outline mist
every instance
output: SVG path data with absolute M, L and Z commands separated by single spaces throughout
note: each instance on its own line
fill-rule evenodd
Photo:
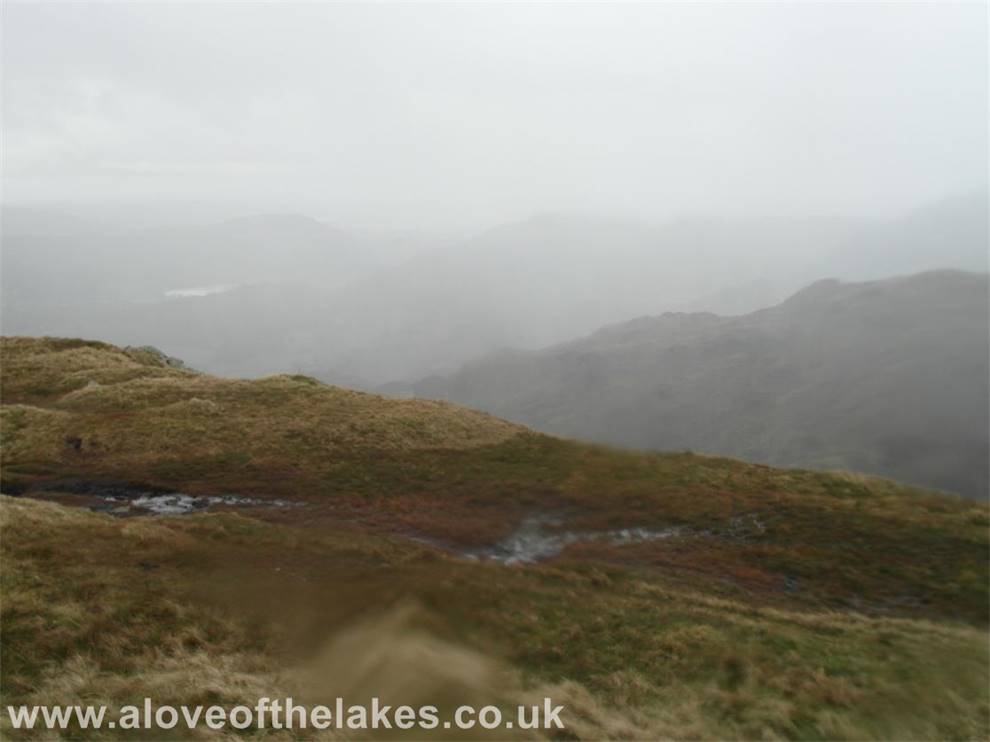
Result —
M 980 4 L 203 4 L 9 4 L 4 10 L 3 330 L 6 334 L 80 337 L 159 349 L 204 372 L 245 377 L 297 372 L 343 386 L 401 395 L 443 396 L 554 432 L 630 445 L 689 446 L 783 464 L 848 465 L 898 475 L 873 455 L 781 454 L 784 444 L 722 444 L 715 435 L 656 436 L 666 412 L 642 420 L 628 411 L 658 409 L 623 397 L 579 423 L 568 422 L 578 403 L 632 383 L 648 397 L 679 373 L 677 363 L 651 355 L 669 340 L 650 335 L 631 357 L 605 359 L 601 387 L 563 378 L 549 390 L 536 381 L 491 400 L 462 379 L 488 379 L 505 354 L 583 345 L 601 331 L 672 312 L 742 318 L 726 331 L 746 354 L 768 347 L 747 331 L 773 306 L 806 333 L 825 320 L 815 312 L 795 320 L 786 300 L 821 280 L 882 281 L 933 271 L 987 272 L 987 10 Z M 926 298 L 962 291 L 971 297 L 975 337 L 986 334 L 980 284 L 946 282 Z M 980 343 L 958 340 L 966 349 L 964 399 L 982 398 Z M 886 324 L 865 342 L 836 324 L 823 342 L 852 353 L 880 346 Z M 746 372 L 732 369 L 713 388 L 726 395 Z M 859 388 L 851 367 L 823 376 Z M 960 329 L 933 309 L 939 337 Z M 759 424 L 779 424 L 783 411 L 753 412 Z M 887 288 L 892 313 L 906 306 L 898 289 Z M 683 409 L 689 417 L 714 413 L 697 400 Z M 711 389 L 677 396 L 712 400 Z M 729 395 L 737 402 L 752 391 L 746 384 Z
M 4 9 L 4 201 L 17 205 L 84 202 L 131 212 L 132 204 L 152 202 L 160 213 L 205 200 L 221 218 L 271 212 L 300 212 L 347 228 L 482 229 L 548 211 L 659 219 L 691 214 L 734 216 L 894 216 L 931 201 L 971 190 L 986 182 L 986 9 L 980 4 L 437 4 L 10 4 Z

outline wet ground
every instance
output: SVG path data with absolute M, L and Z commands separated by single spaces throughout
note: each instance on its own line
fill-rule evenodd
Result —
M 119 495 L 102 497 L 103 503 L 91 505 L 90 510 L 105 512 L 116 515 L 128 515 L 146 513 L 162 515 L 182 514 L 200 511 L 216 506 L 294 507 L 302 504 L 283 500 L 274 500 L 251 498 L 235 495 L 209 496 L 195 496 L 177 492 L 173 493 L 156 494 L 148 493 L 133 497 Z
M 626 544 L 670 538 L 681 535 L 682 528 L 651 529 L 634 527 L 604 531 L 568 531 L 560 529 L 561 521 L 557 517 L 546 515 L 534 515 L 525 519 L 511 535 L 492 546 L 475 549 L 452 549 L 434 540 L 416 539 L 447 550 L 469 559 L 488 559 L 505 564 L 521 564 L 537 562 L 556 556 L 571 544 L 602 541 L 614 544 Z
M 249 497 L 231 493 L 220 495 L 197 495 L 157 489 L 139 485 L 106 484 L 89 482 L 61 482 L 46 486 L 35 491 L 16 493 L 54 501 L 116 516 L 163 515 L 178 515 L 198 512 L 217 507 L 287 508 L 304 506 L 304 503 L 279 499 Z

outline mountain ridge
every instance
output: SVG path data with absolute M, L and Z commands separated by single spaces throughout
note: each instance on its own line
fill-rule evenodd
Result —
M 566 216 L 514 222 L 453 242 L 411 241 L 405 247 L 365 235 L 329 240 L 314 258 L 306 234 L 288 239 L 276 229 L 261 230 L 250 240 L 228 233 L 224 250 L 189 255 L 205 238 L 195 228 L 134 242 L 133 236 L 7 239 L 3 259 L 4 333 L 93 337 L 120 344 L 155 344 L 182 356 L 193 366 L 217 373 L 243 376 L 297 369 L 326 380 L 356 382 L 365 388 L 456 371 L 460 364 L 501 347 L 539 348 L 585 334 L 604 325 L 667 310 L 705 310 L 738 315 L 771 305 L 823 274 L 858 280 L 877 278 L 877 272 L 904 273 L 943 266 L 986 270 L 986 204 L 971 198 L 941 203 L 891 220 L 792 218 L 745 220 L 695 218 L 650 224 L 637 221 Z M 164 291 L 239 284 L 209 304 L 188 299 L 160 300 Z M 246 286 L 266 282 L 277 295 L 277 313 L 266 303 L 255 305 Z M 353 260 L 354 252 L 370 258 L 395 251 L 398 262 Z M 185 255 L 179 271 L 161 255 Z
M 507 352 L 472 361 L 452 376 L 427 378 L 411 387 L 417 396 L 456 400 L 555 433 L 635 447 L 702 450 L 780 465 L 850 468 L 987 497 L 987 419 L 978 412 L 987 408 L 987 275 L 947 270 L 859 283 L 825 280 L 814 283 L 776 306 L 733 318 L 707 314 L 664 314 L 609 326 L 587 336 L 538 351 Z

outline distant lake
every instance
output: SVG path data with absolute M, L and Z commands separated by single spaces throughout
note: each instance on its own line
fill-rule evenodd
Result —
M 237 287 L 237 284 L 221 284 L 219 285 L 214 285 L 174 289 L 165 291 L 165 296 L 169 298 L 179 298 L 205 296 L 227 292 Z

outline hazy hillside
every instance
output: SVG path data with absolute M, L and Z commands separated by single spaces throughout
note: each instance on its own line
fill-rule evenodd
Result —
M 459 401 L 547 431 L 599 441 L 666 450 L 698 450 L 788 466 L 851 469 L 986 498 L 988 483 L 988 276 L 944 271 L 866 283 L 820 281 L 772 308 L 737 317 L 720 317 L 713 314 L 666 314 L 608 327 L 586 338 L 535 352 L 507 352 L 468 364 L 451 377 L 426 379 L 414 387 L 417 395 Z
M 156 303 L 190 289 L 219 290 L 250 284 L 310 281 L 325 288 L 337 286 L 376 266 L 379 257 L 373 244 L 316 220 L 296 215 L 262 215 L 194 226 L 124 229 L 55 212 L 5 207 L 3 215 L 3 298 L 5 310 L 17 317 L 32 317 L 35 311 L 60 307 L 67 313 L 85 315 L 99 305 L 109 305 L 119 310 L 131 303 Z
M 907 214 L 901 219 L 886 225 L 870 225 L 864 238 L 833 253 L 813 269 L 816 277 L 833 276 L 849 279 L 877 279 L 899 274 L 906 274 L 944 268 L 957 268 L 977 272 L 988 272 L 990 257 L 990 243 L 988 239 L 988 206 L 990 195 L 985 188 L 974 192 L 945 199 L 925 205 Z
M 432 252 L 414 235 L 352 237 L 302 217 L 263 217 L 171 230 L 65 233 L 62 221 L 55 236 L 3 234 L 4 332 L 95 337 L 116 343 L 155 343 L 203 370 L 240 375 L 303 371 L 331 381 L 366 386 L 454 371 L 461 363 L 506 347 L 534 349 L 593 331 L 603 325 L 674 309 L 739 314 L 771 305 L 822 275 L 856 279 L 941 267 L 986 270 L 986 201 L 976 196 L 943 202 L 888 222 L 804 218 L 739 220 L 696 217 L 655 224 L 552 214 L 500 227 L 453 246 L 440 241 Z M 233 286 L 260 282 L 214 295 L 162 298 L 166 290 Z M 373 269 L 381 256 L 411 248 L 421 253 L 397 265 Z

